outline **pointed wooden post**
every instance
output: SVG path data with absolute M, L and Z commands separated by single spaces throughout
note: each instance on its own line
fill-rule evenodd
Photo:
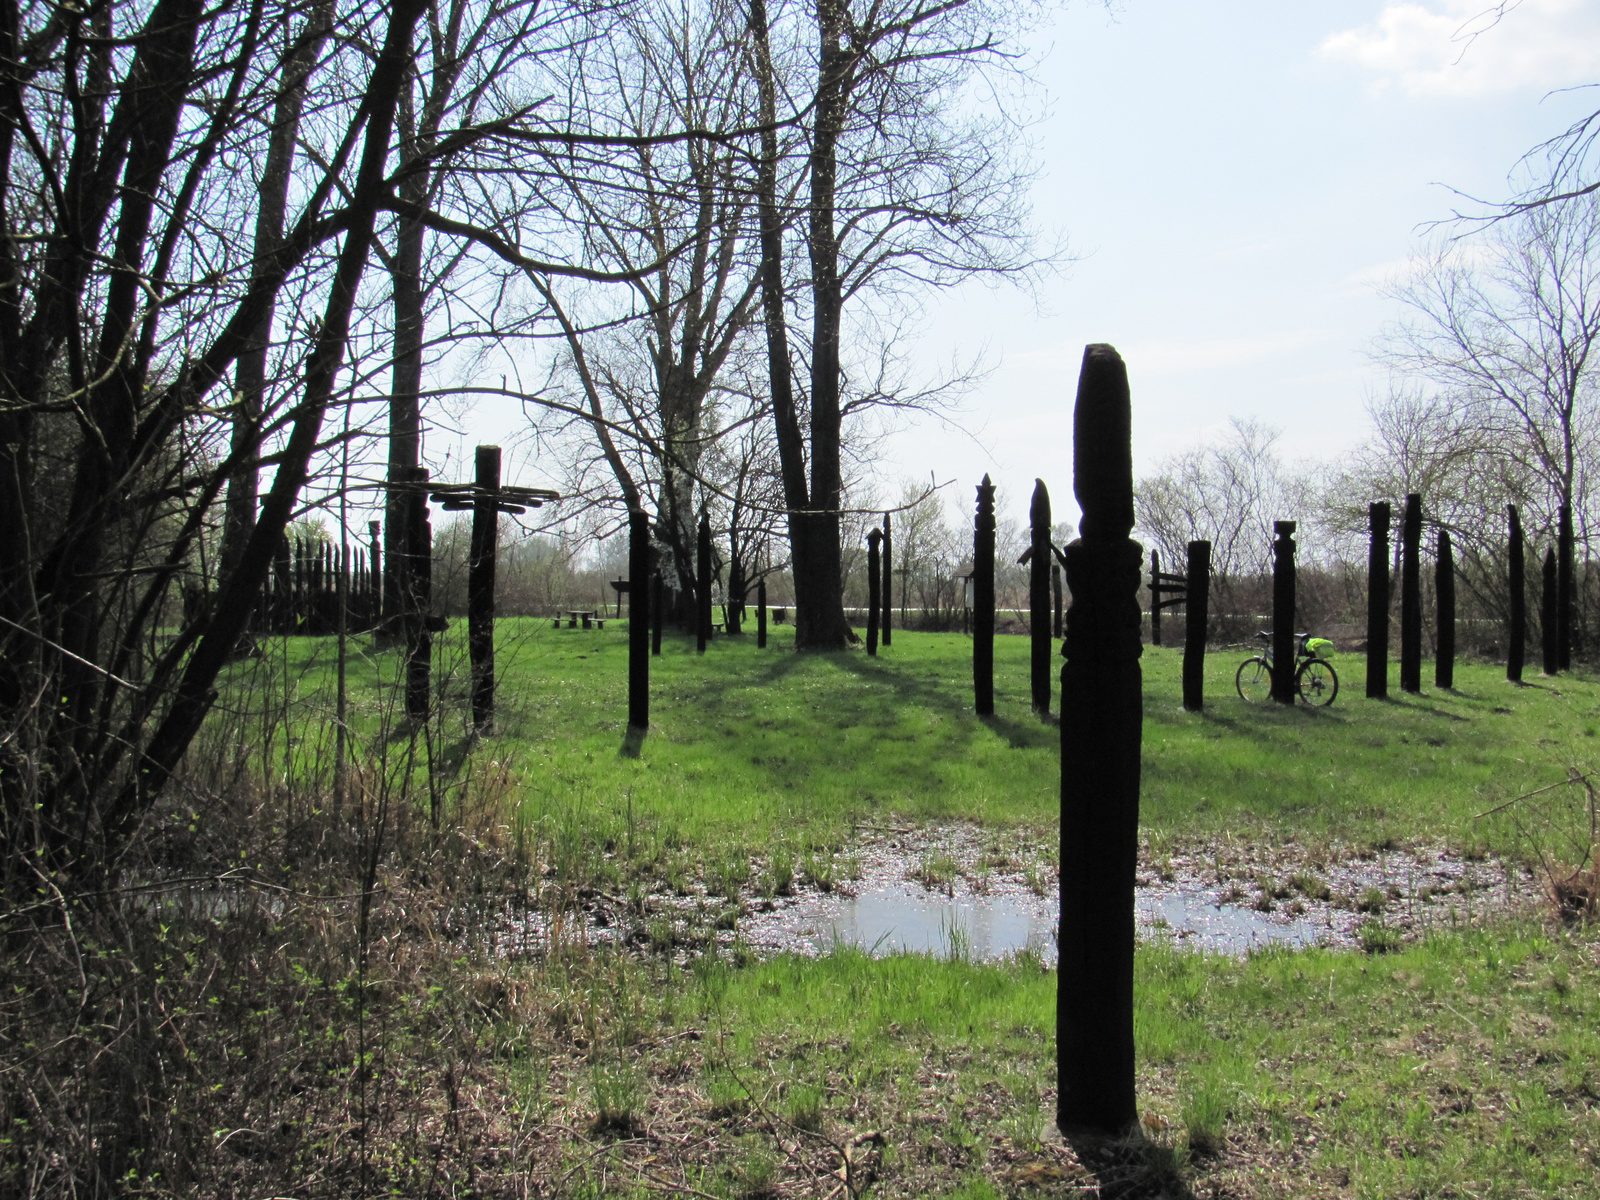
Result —
M 883 536 L 881 530 L 874 528 L 867 535 L 868 547 L 867 570 L 869 593 L 867 633 L 867 654 L 876 657 L 878 648 L 881 595 L 881 544 Z
M 1031 551 L 1029 561 L 1029 580 L 1032 708 L 1039 714 L 1048 713 L 1051 701 L 1053 648 L 1050 621 L 1050 569 L 1053 564 L 1051 550 L 1051 505 L 1048 491 L 1042 480 L 1036 479 L 1030 510 Z
M 1150 628 L 1151 632 L 1150 645 L 1157 647 L 1161 646 L 1161 600 L 1162 596 L 1159 553 L 1153 549 L 1150 555 Z
M 1402 528 L 1401 630 L 1400 685 L 1402 691 L 1418 694 L 1421 690 L 1421 657 L 1422 611 L 1420 585 L 1420 557 L 1422 530 L 1421 495 L 1408 493 Z
M 1547 548 L 1543 565 L 1541 607 L 1541 630 L 1544 674 L 1553 676 L 1559 673 L 1558 602 L 1558 568 L 1555 548 Z
M 708 512 L 702 508 L 697 541 L 696 616 L 697 652 L 703 654 L 712 635 L 711 575 L 711 538 Z
M 1516 683 L 1521 683 L 1524 668 L 1527 631 L 1526 594 L 1525 541 L 1517 507 L 1511 504 L 1507 507 L 1508 525 L 1508 583 L 1509 587 L 1507 663 L 1507 680 Z
M 758 583 L 757 590 L 757 644 L 759 649 L 767 646 L 768 635 L 767 624 L 768 620 L 767 603 L 767 590 L 764 576 Z
M 1202 711 L 1204 706 L 1204 670 L 1207 628 L 1209 617 L 1209 595 L 1211 543 L 1205 539 L 1187 543 L 1185 607 L 1185 641 L 1182 671 L 1183 707 L 1190 711 Z
M 497 555 L 498 501 L 501 479 L 501 447 L 481 444 L 476 450 L 475 479 L 468 579 L 468 637 L 471 668 L 473 725 L 479 733 L 487 734 L 493 731 L 495 692 L 494 633 L 496 559 Z
M 1119 1135 L 1137 1129 L 1133 1016 L 1134 892 L 1137 861 L 1142 713 L 1140 580 L 1143 549 L 1129 537 L 1134 521 L 1131 450 L 1131 412 L 1125 365 L 1111 345 L 1090 345 L 1085 351 L 1074 416 L 1074 489 L 1083 514 L 1080 535 L 1066 550 L 1066 576 L 1072 599 L 1066 622 L 1061 683 L 1060 959 L 1057 974 L 1058 1127 Z
M 887 511 L 883 515 L 882 529 L 883 539 L 882 543 L 881 632 L 881 645 L 887 648 L 891 645 L 893 580 L 892 557 L 892 531 L 891 514 Z
M 1441 529 L 1439 533 L 1436 568 L 1437 625 L 1435 687 L 1444 689 L 1453 688 L 1453 668 L 1456 649 L 1455 574 L 1452 543 L 1447 530 Z
M 1274 521 L 1273 626 L 1272 632 L 1273 664 L 1271 683 L 1272 696 L 1277 702 L 1293 705 L 1297 692 L 1294 676 L 1297 653 L 1295 630 L 1296 598 L 1296 545 L 1293 536 L 1298 524 L 1292 521 Z
M 1557 566 L 1557 641 L 1558 664 L 1563 672 L 1571 669 L 1575 617 L 1575 576 L 1573 516 L 1570 504 L 1562 504 L 1558 511 Z
M 995 618 L 994 571 L 996 524 L 994 509 L 994 488 L 987 473 L 978 487 L 974 539 L 973 592 L 973 661 L 975 710 L 980 716 L 994 713 L 993 653 Z
M 646 581 L 650 574 L 650 523 L 647 514 L 640 510 L 631 510 L 629 514 L 629 687 L 629 727 L 643 731 L 649 727 L 650 612 L 649 591 Z
M 1392 517 L 1389 502 L 1374 502 L 1369 507 L 1369 540 L 1366 670 L 1366 697 L 1385 699 L 1388 695 L 1390 582 L 1389 539 Z

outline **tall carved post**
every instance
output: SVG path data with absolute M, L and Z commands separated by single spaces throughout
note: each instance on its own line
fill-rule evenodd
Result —
M 703 654 L 712 635 L 711 571 L 711 538 L 708 513 L 702 508 L 697 540 L 696 621 L 697 652 Z
M 757 588 L 757 642 L 758 648 L 766 648 L 768 635 L 767 628 L 768 617 L 767 606 L 767 590 L 764 576 L 759 580 Z
M 980 716 L 994 713 L 993 654 L 995 617 L 994 570 L 996 527 L 994 508 L 994 488 L 987 473 L 977 489 L 977 503 L 974 540 L 973 589 L 973 661 L 975 710 Z
M 891 646 L 893 579 L 892 560 L 892 531 L 891 514 L 885 511 L 881 528 L 883 537 L 882 545 L 881 630 L 881 642 L 884 647 Z
M 1292 521 L 1274 521 L 1273 626 L 1272 632 L 1273 666 L 1271 682 L 1272 698 L 1281 703 L 1293 704 L 1296 698 L 1294 674 L 1296 658 L 1295 619 L 1296 605 L 1296 573 L 1295 556 L 1296 544 L 1292 536 L 1298 526 Z
M 881 530 L 874 528 L 867 534 L 868 548 L 867 570 L 869 590 L 867 633 L 867 652 L 869 656 L 877 656 L 881 599 L 881 544 L 883 537 Z
M 650 592 L 645 582 L 650 576 L 650 523 L 646 512 L 636 509 L 629 512 L 629 716 L 628 723 L 631 728 L 646 730 L 649 724 L 649 684 L 651 627 Z
M 1051 567 L 1051 586 L 1053 606 L 1053 619 L 1052 630 L 1054 638 L 1061 639 L 1063 632 L 1063 580 L 1061 568 L 1059 563 L 1052 562 Z
M 496 569 L 498 505 L 501 477 L 501 447 L 481 444 L 476 450 L 475 476 L 476 492 L 473 504 L 468 585 L 468 635 L 472 685 L 472 707 L 474 727 L 481 733 L 492 732 L 495 688 L 494 653 L 494 594 Z
M 1066 575 L 1072 598 L 1066 621 L 1061 684 L 1060 958 L 1057 976 L 1058 1127 L 1122 1135 L 1136 1127 L 1133 973 L 1135 938 L 1134 892 L 1137 861 L 1142 713 L 1140 580 L 1143 549 L 1128 537 L 1133 525 L 1130 400 L 1124 363 L 1111 345 L 1089 345 L 1085 351 L 1074 416 L 1074 489 L 1083 514 L 1079 536 L 1066 550 Z
M 1407 496 L 1402 528 L 1401 633 L 1400 687 L 1403 692 L 1417 693 L 1421 691 L 1421 651 L 1422 619 L 1420 581 L 1420 545 L 1422 533 L 1421 496 L 1414 493 Z
M 1456 649 L 1455 574 L 1452 543 L 1447 530 L 1441 529 L 1439 533 L 1436 570 L 1437 625 L 1435 686 L 1442 689 L 1453 688 L 1453 668 Z
M 366 597 L 366 621 L 369 625 L 376 624 L 381 618 L 382 590 L 382 524 L 378 521 L 368 521 L 370 551 L 369 555 Z
M 1204 706 L 1204 668 L 1209 610 L 1209 587 L 1211 567 L 1211 542 L 1203 540 L 1190 541 L 1187 546 L 1185 612 L 1185 643 L 1182 670 L 1183 707 L 1190 711 L 1201 711 Z
M 1150 644 L 1157 647 L 1161 646 L 1161 584 L 1159 552 L 1153 549 L 1150 556 L 1151 567 L 1150 580 L 1150 623 L 1151 633 Z
M 1048 491 L 1042 480 L 1036 479 L 1030 510 L 1031 552 L 1029 562 L 1029 579 L 1032 707 L 1040 714 L 1049 712 L 1052 687 L 1052 641 L 1050 621 L 1050 569 L 1053 565 L 1051 550 L 1051 506 Z
M 1575 611 L 1575 589 L 1574 534 L 1571 504 L 1562 504 L 1558 513 L 1557 560 L 1557 647 L 1559 668 L 1564 671 L 1571 669 Z
M 1558 568 L 1555 549 L 1548 547 L 1543 565 L 1541 607 L 1541 628 L 1544 675 L 1555 675 L 1559 673 L 1558 603 Z
M 652 573 L 650 583 L 651 592 L 650 599 L 651 655 L 656 658 L 661 655 L 661 645 L 666 606 L 665 601 L 665 589 L 662 576 L 659 569 Z
M 1525 561 L 1525 541 L 1517 507 L 1511 504 L 1507 509 L 1509 530 L 1508 534 L 1509 620 L 1507 654 L 1507 680 L 1516 683 L 1521 682 L 1524 667 L 1527 631 Z
M 1392 517 L 1389 502 L 1376 502 L 1369 506 L 1370 541 L 1369 546 L 1367 637 L 1366 660 L 1366 694 L 1368 698 L 1388 698 L 1390 581 L 1389 538 Z
M 403 582 L 402 611 L 407 657 L 406 710 L 409 718 L 420 721 L 426 718 L 430 710 L 432 635 L 428 620 L 431 613 L 432 560 L 431 553 L 432 532 L 427 500 L 428 471 L 419 467 L 400 472 L 398 479 L 414 485 L 404 492 L 404 563 L 392 562 L 396 569 L 395 575 Z

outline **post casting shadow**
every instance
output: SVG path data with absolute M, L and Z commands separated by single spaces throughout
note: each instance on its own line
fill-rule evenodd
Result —
M 1142 1125 L 1123 1137 L 1085 1130 L 1058 1131 L 1053 1124 L 1046 1128 L 1042 1141 L 1064 1143 L 1082 1166 L 1096 1179 L 1099 1195 L 1107 1200 L 1142 1200 L 1159 1197 L 1163 1200 L 1198 1200 L 1184 1178 L 1177 1154 L 1173 1149 L 1151 1141 L 1145 1134 Z
M 638 726 L 630 725 L 627 729 L 618 753 L 620 758 L 639 759 L 648 732 L 647 728 Z

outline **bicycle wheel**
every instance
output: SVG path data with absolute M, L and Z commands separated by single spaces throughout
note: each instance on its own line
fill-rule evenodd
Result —
M 1236 673 L 1236 688 L 1240 697 L 1251 702 L 1260 702 L 1270 698 L 1272 683 L 1272 665 L 1263 657 L 1252 657 L 1241 664 Z
M 1309 705 L 1324 706 L 1331 704 L 1337 695 L 1339 683 L 1337 675 L 1332 665 L 1323 659 L 1309 659 L 1300 666 L 1296 673 L 1295 680 L 1300 699 Z

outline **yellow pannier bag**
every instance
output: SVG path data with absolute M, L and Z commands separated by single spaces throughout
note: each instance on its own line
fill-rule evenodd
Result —
M 1308 653 L 1317 658 L 1324 659 L 1331 659 L 1336 651 L 1336 647 L 1331 640 L 1324 638 L 1312 638 L 1307 640 L 1306 647 Z

